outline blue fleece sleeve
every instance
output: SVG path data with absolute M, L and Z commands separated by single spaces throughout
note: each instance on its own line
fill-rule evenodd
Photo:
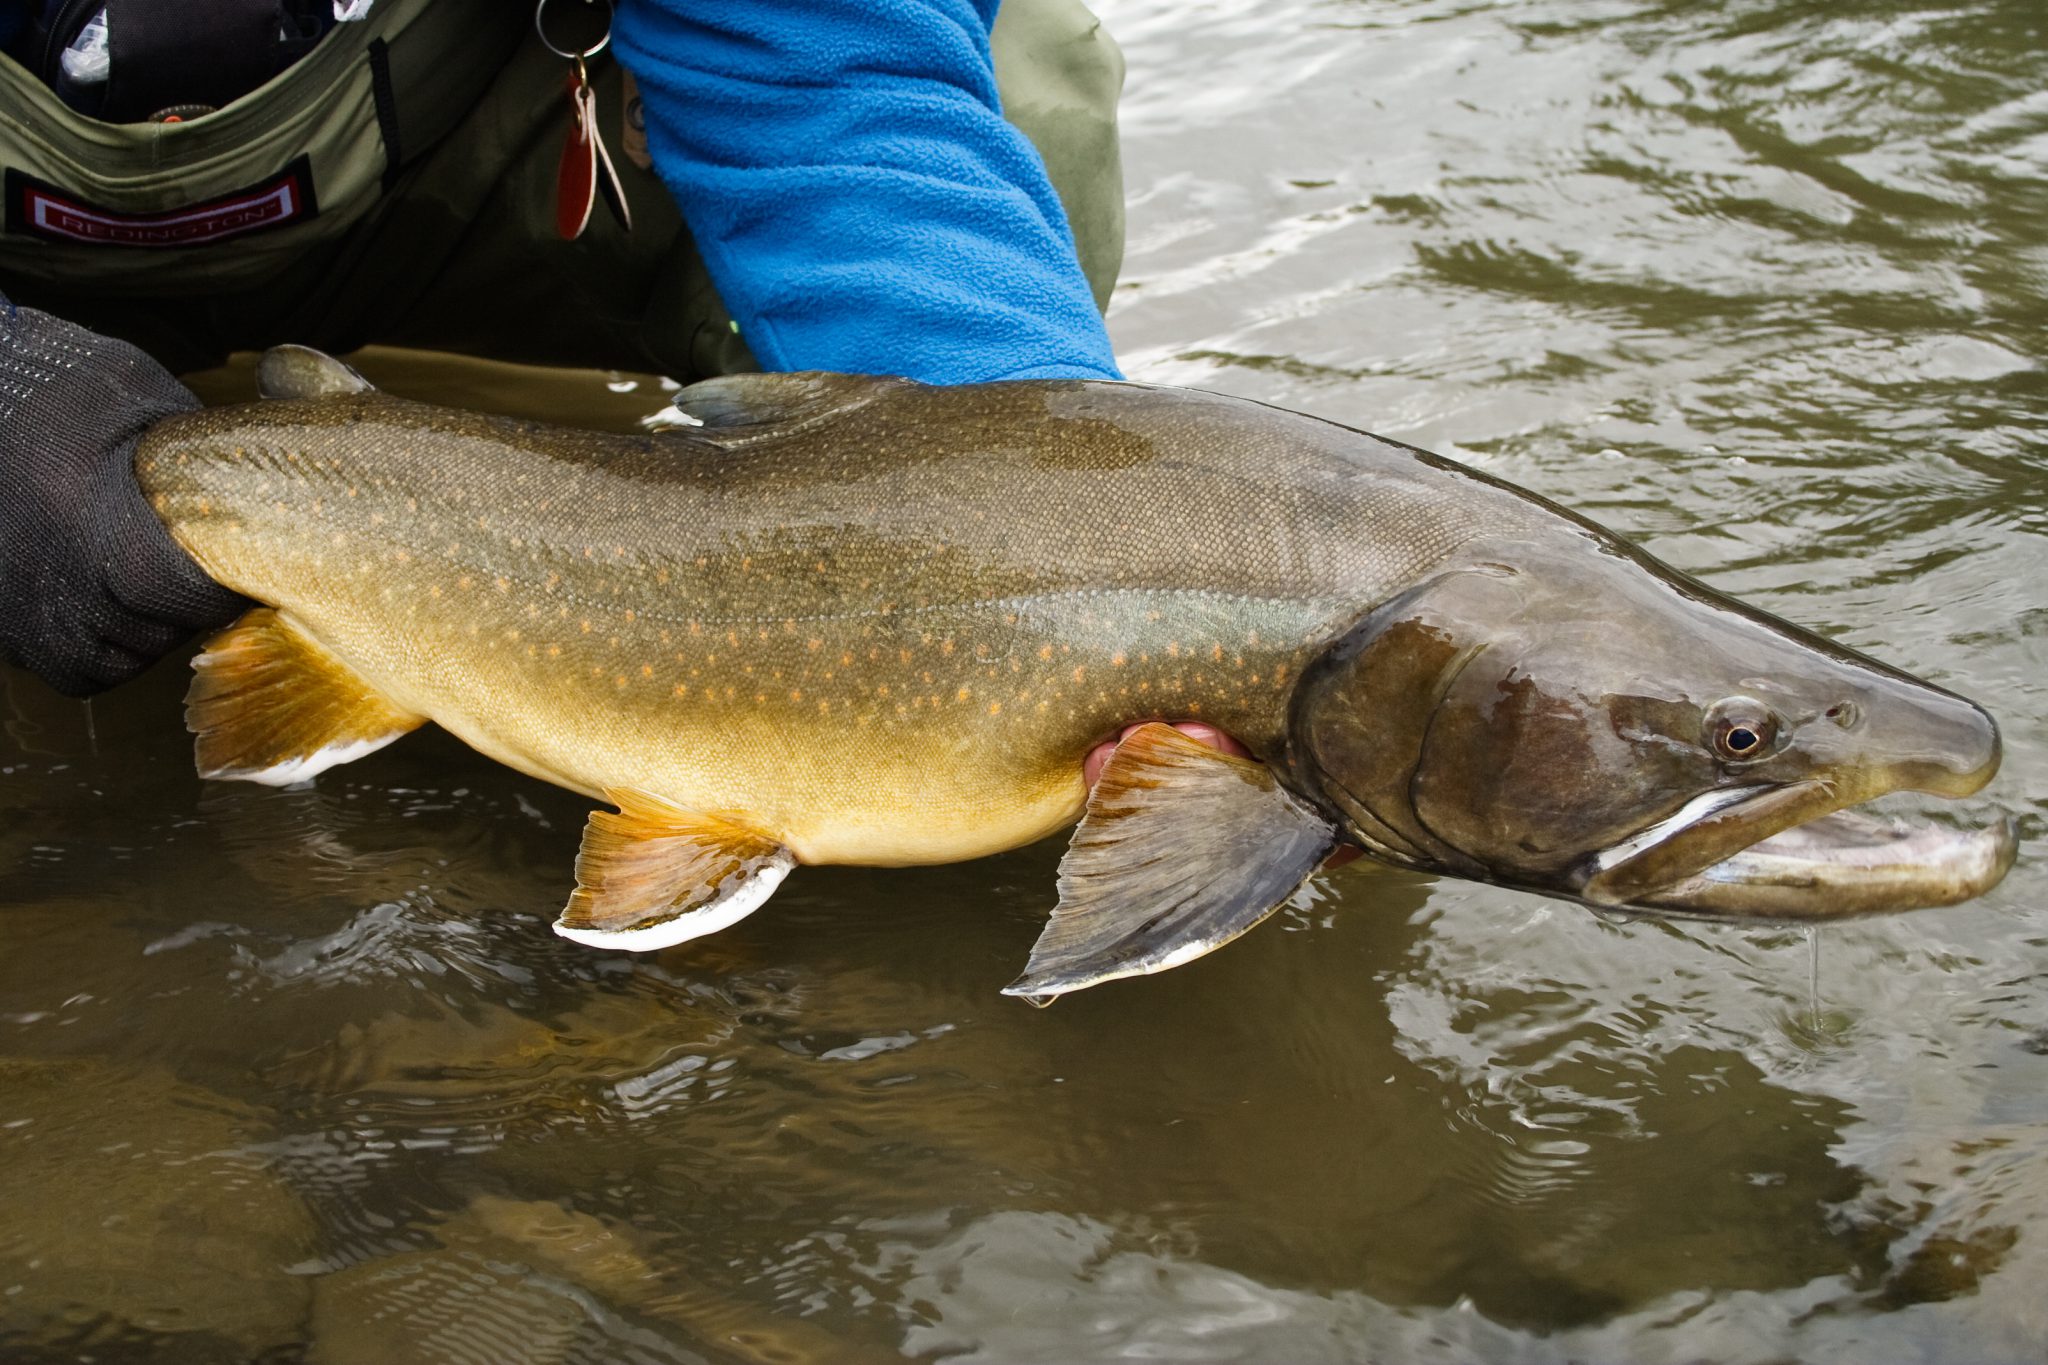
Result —
M 936 384 L 1043 377 L 1121 377 L 1076 254 L 1065 216 L 1035 148 L 1001 117 L 987 38 L 998 0 L 620 0 L 612 33 L 620 58 L 637 77 L 654 163 L 677 201 L 720 293 L 763 367 L 902 374 Z

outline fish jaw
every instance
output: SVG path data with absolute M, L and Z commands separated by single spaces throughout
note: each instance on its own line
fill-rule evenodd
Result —
M 1980 830 L 1956 830 L 1928 823 L 1884 820 L 1845 809 L 1779 832 L 1647 898 L 1642 905 L 1654 913 L 1686 917 L 1793 922 L 1845 918 L 1961 903 L 1994 888 L 2013 865 L 2018 849 L 2017 825 L 2009 815 Z
M 1955 904 L 1996 887 L 2017 858 L 2017 825 L 2009 816 L 1980 829 L 1957 830 L 1927 822 L 1887 820 L 1849 808 L 1873 793 L 1847 793 L 1823 778 L 1790 783 L 1723 789 L 1697 797 L 1683 808 L 1595 856 L 1577 896 L 1599 907 L 1673 917 L 1791 923 L 1830 920 Z M 1921 786 L 1945 796 L 1968 795 L 1989 781 L 1999 762 L 1995 751 L 1976 771 Z

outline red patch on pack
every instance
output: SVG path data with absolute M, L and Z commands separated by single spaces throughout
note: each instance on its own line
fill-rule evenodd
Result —
M 110 210 L 11 169 L 5 174 L 6 230 L 56 241 L 118 247 L 169 248 L 202 245 L 311 219 L 317 211 L 309 160 L 303 156 L 277 175 L 255 186 L 197 204 L 164 211 L 137 213 Z

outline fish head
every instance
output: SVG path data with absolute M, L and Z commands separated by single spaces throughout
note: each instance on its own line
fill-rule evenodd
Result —
M 1370 613 L 1305 671 L 1293 702 L 1288 767 L 1367 850 L 1395 863 L 1557 895 L 1616 910 L 1703 918 L 1804 921 L 1952 903 L 1989 890 L 2012 864 L 2017 838 L 2010 820 L 1973 832 L 1875 819 L 1848 808 L 1897 791 L 1961 798 L 1985 786 L 2000 765 L 2000 736 L 1989 714 L 1965 699 L 1711 591 L 1615 540 L 1589 534 L 1513 547 L 1438 576 Z

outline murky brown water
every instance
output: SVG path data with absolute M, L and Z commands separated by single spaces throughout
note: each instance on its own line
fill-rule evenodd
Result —
M 0 674 L 0 1352 L 8 1360 L 328 1361 L 1403 1360 L 2039 1360 L 2048 1330 L 2048 872 L 2041 861 L 2048 731 L 2048 10 L 2029 0 L 1938 10 L 1900 3 L 1330 2 L 1105 3 L 1128 52 L 1133 251 L 1113 324 L 1133 377 L 1214 387 L 1310 410 L 1449 452 L 1594 513 L 1716 584 L 1977 697 L 2006 724 L 2008 769 L 1988 797 L 2021 813 L 2029 840 L 2018 871 L 1984 902 L 1827 932 L 1816 1001 L 1801 935 L 1604 923 L 1556 902 L 1354 867 L 1327 879 L 1321 901 L 1192 966 L 1034 1011 L 1002 998 L 1048 907 L 1057 846 L 925 871 L 808 870 L 738 928 L 650 961 L 581 951 L 546 932 L 567 887 L 584 805 L 426 733 L 296 792 L 197 783 L 179 722 L 180 663 L 87 708 Z M 440 397 L 628 426 L 660 393 L 382 361 L 372 374 Z

